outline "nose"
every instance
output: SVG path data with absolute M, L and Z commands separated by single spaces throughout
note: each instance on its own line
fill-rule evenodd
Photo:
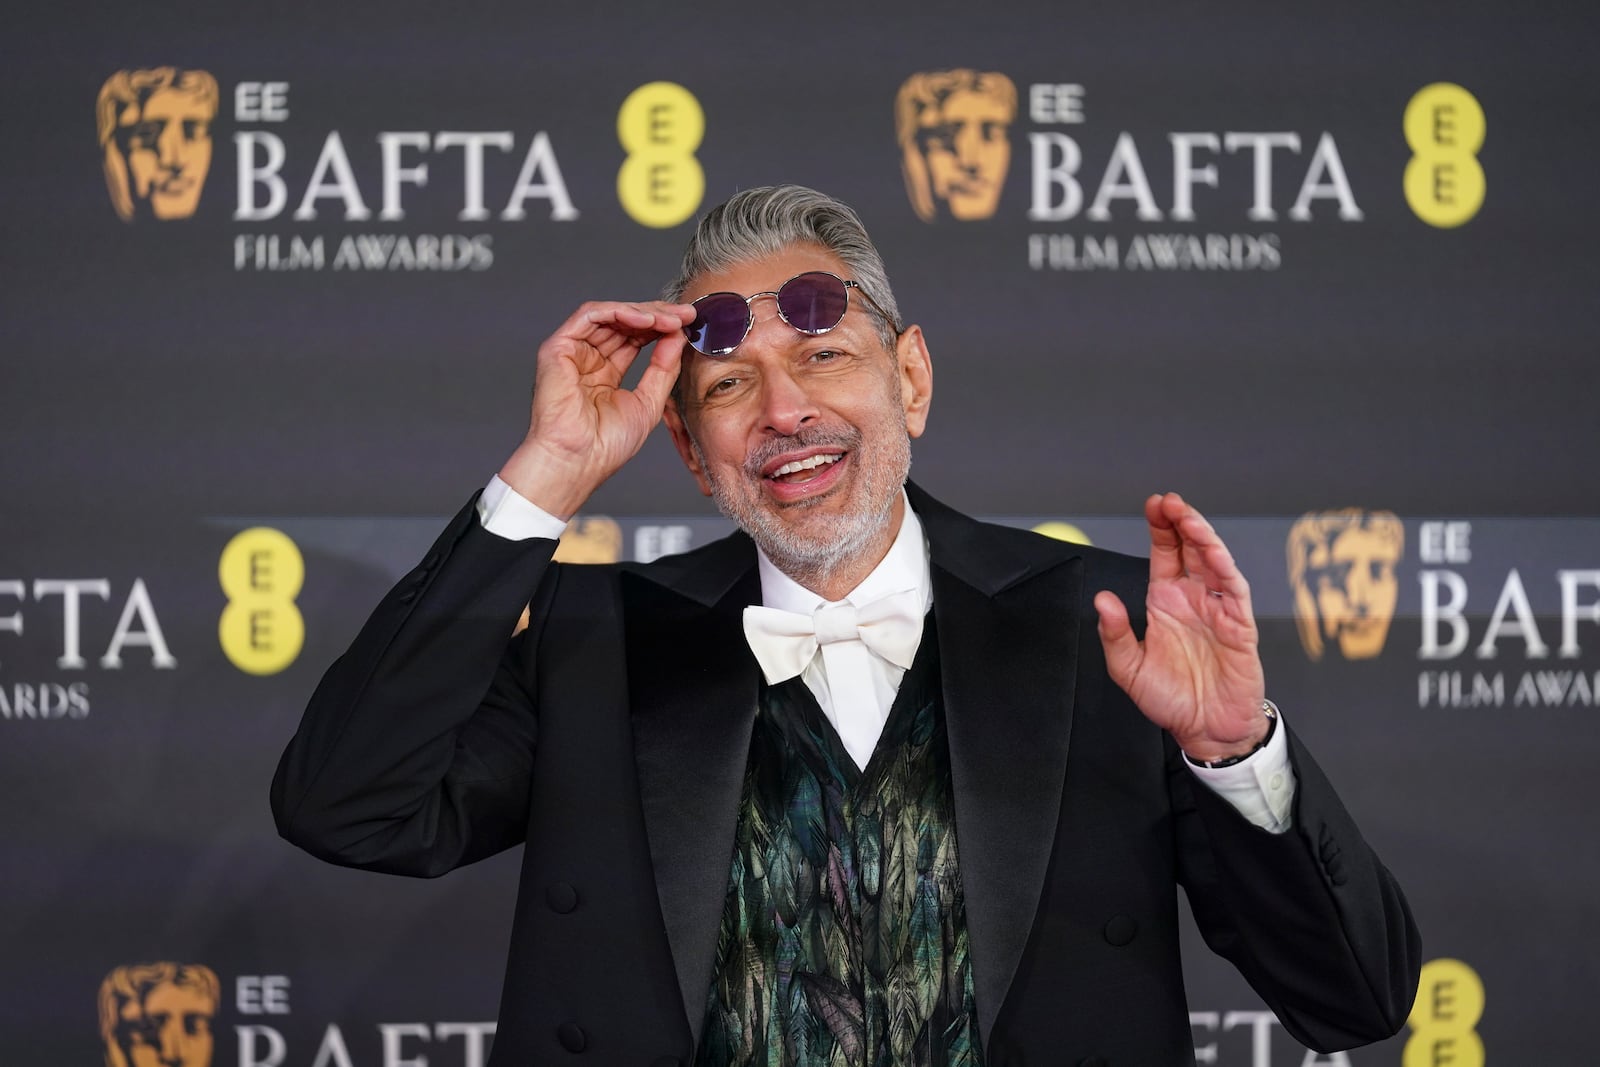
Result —
M 169 1021 L 160 1029 L 160 1063 L 165 1067 L 184 1067 L 184 1056 L 182 1026 L 181 1022 Z
M 1347 597 L 1353 611 L 1358 618 L 1369 615 L 1373 589 L 1372 580 L 1365 567 L 1357 566 L 1351 569 L 1347 590 Z
M 787 366 L 781 365 L 764 372 L 761 381 L 761 421 L 764 429 L 779 436 L 794 436 L 805 424 L 819 417 L 819 412 L 803 383 L 796 379 Z
M 957 158 L 964 167 L 976 170 L 981 160 L 983 141 L 978 124 L 973 122 L 964 122 L 958 128 L 954 141 Z
M 759 298 L 751 304 L 754 321 L 744 344 L 759 365 L 759 394 L 761 427 L 764 431 L 781 436 L 792 436 L 805 424 L 819 417 L 820 412 L 805 383 L 796 373 L 791 354 L 799 336 L 778 314 L 775 300 Z
M 158 157 L 161 166 L 168 169 L 178 169 L 182 162 L 183 136 L 180 123 L 176 121 L 168 121 L 157 140 Z

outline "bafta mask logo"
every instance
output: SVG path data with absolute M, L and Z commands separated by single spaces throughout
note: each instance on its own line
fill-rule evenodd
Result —
M 1287 544 L 1288 570 L 1298 630 L 1307 656 L 1317 662 L 1332 645 L 1345 660 L 1369 659 L 1381 654 L 1398 601 L 1397 565 L 1403 555 L 1404 531 L 1401 521 L 1392 512 L 1347 509 L 1303 515 L 1292 527 Z
M 568 525 L 561 537 L 553 559 L 561 562 L 589 564 L 617 562 L 621 556 L 623 537 L 621 527 L 614 520 L 601 516 L 575 517 Z
M 896 98 L 896 128 L 906 186 L 911 205 L 920 218 L 931 223 L 943 213 L 960 221 L 990 218 L 996 211 L 1010 162 L 1008 131 L 1017 111 L 1017 94 L 1014 84 L 1005 74 L 960 69 L 913 74 L 901 87 Z
M 99 1009 L 106 1067 L 210 1067 L 213 1049 L 212 1025 L 220 1000 L 220 985 L 214 972 L 202 965 L 159 962 L 118 967 L 105 977 L 99 992 Z
M 219 94 L 216 79 L 205 71 L 164 67 L 145 70 L 120 71 L 109 78 L 99 92 L 96 109 L 105 176 L 114 209 L 125 222 L 144 215 L 164 220 L 190 217 L 197 208 L 212 159 L 210 124 L 218 109 Z

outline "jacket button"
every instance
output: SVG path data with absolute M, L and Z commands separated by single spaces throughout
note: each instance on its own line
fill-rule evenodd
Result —
M 546 896 L 549 907 L 557 913 L 566 914 L 571 912 L 577 907 L 579 900 L 577 892 L 573 886 L 564 882 L 559 882 L 548 886 Z
M 1105 925 L 1103 929 L 1103 936 L 1108 943 L 1118 947 L 1125 946 L 1133 940 L 1138 930 L 1138 922 L 1131 917 L 1123 914 L 1119 914 L 1112 917 Z
M 587 1045 L 587 1037 L 585 1031 L 575 1023 L 567 1022 L 558 1026 L 557 1035 L 563 1048 L 572 1053 L 580 1053 L 584 1051 Z
M 683 1067 L 683 1061 L 677 1057 L 671 1056 L 661 1056 L 652 1061 L 651 1067 Z

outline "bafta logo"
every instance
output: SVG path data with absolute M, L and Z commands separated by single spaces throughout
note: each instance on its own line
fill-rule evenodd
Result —
M 623 536 L 621 526 L 614 520 L 603 516 L 573 517 L 561 536 L 553 558 L 564 564 L 596 564 L 615 563 L 621 559 Z M 513 635 L 522 633 L 531 623 L 530 609 L 524 608 L 513 630 Z
M 1398 601 L 1397 565 L 1403 554 L 1404 530 L 1400 520 L 1392 512 L 1347 509 L 1303 515 L 1292 527 L 1287 543 L 1288 571 L 1297 625 L 1306 655 L 1316 662 L 1330 645 L 1346 660 L 1369 659 L 1381 654 Z
M 614 520 L 602 516 L 574 517 L 563 533 L 553 558 L 562 563 L 596 564 L 617 562 L 621 556 L 623 537 L 621 527 Z
M 215 974 L 203 965 L 162 962 L 117 967 L 103 980 L 99 994 L 99 1011 L 106 1067 L 209 1067 L 213 1050 L 212 1024 L 220 1001 L 220 985 Z
M 896 128 L 908 198 L 920 218 L 931 223 L 943 214 L 958 220 L 989 219 L 996 211 L 1010 161 L 1008 129 L 1016 114 L 1017 96 L 1014 84 L 1005 74 L 961 69 L 913 74 L 901 87 L 896 98 Z
M 190 217 L 196 210 L 212 160 L 210 126 L 218 107 L 219 92 L 215 78 L 203 71 L 163 67 L 145 70 L 120 71 L 109 78 L 99 92 L 96 109 L 105 176 L 114 209 L 125 222 L 143 216 L 166 220 Z

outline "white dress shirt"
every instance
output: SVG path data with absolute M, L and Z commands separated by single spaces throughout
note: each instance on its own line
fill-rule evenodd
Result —
M 801 676 L 838 733 L 855 763 L 864 769 L 881 734 L 905 670 L 868 649 L 858 638 L 822 645 Z M 919 637 L 921 622 L 933 602 L 928 553 L 921 525 L 903 494 L 904 521 L 886 556 L 870 574 L 841 601 L 829 602 L 783 573 L 758 548 L 758 563 L 764 605 L 810 617 L 819 606 L 846 603 L 859 608 L 892 594 L 914 591 L 920 604 L 917 621 Z
M 873 653 L 858 640 L 836 641 L 819 650 L 801 675 L 858 766 L 865 767 L 891 709 L 904 669 Z M 1266 746 L 1237 764 L 1223 768 L 1204 768 L 1185 761 L 1191 772 L 1254 824 L 1276 834 L 1289 829 L 1296 783 L 1283 728 L 1277 728 Z M 841 602 L 859 606 L 889 595 L 915 589 L 920 593 L 924 616 L 932 601 L 929 553 L 920 523 L 905 497 L 902 526 L 885 559 Z M 488 532 L 508 539 L 559 538 L 567 524 L 525 499 L 495 474 L 477 502 L 479 520 Z M 784 574 L 758 548 L 758 563 L 764 605 L 809 616 L 826 601 Z

